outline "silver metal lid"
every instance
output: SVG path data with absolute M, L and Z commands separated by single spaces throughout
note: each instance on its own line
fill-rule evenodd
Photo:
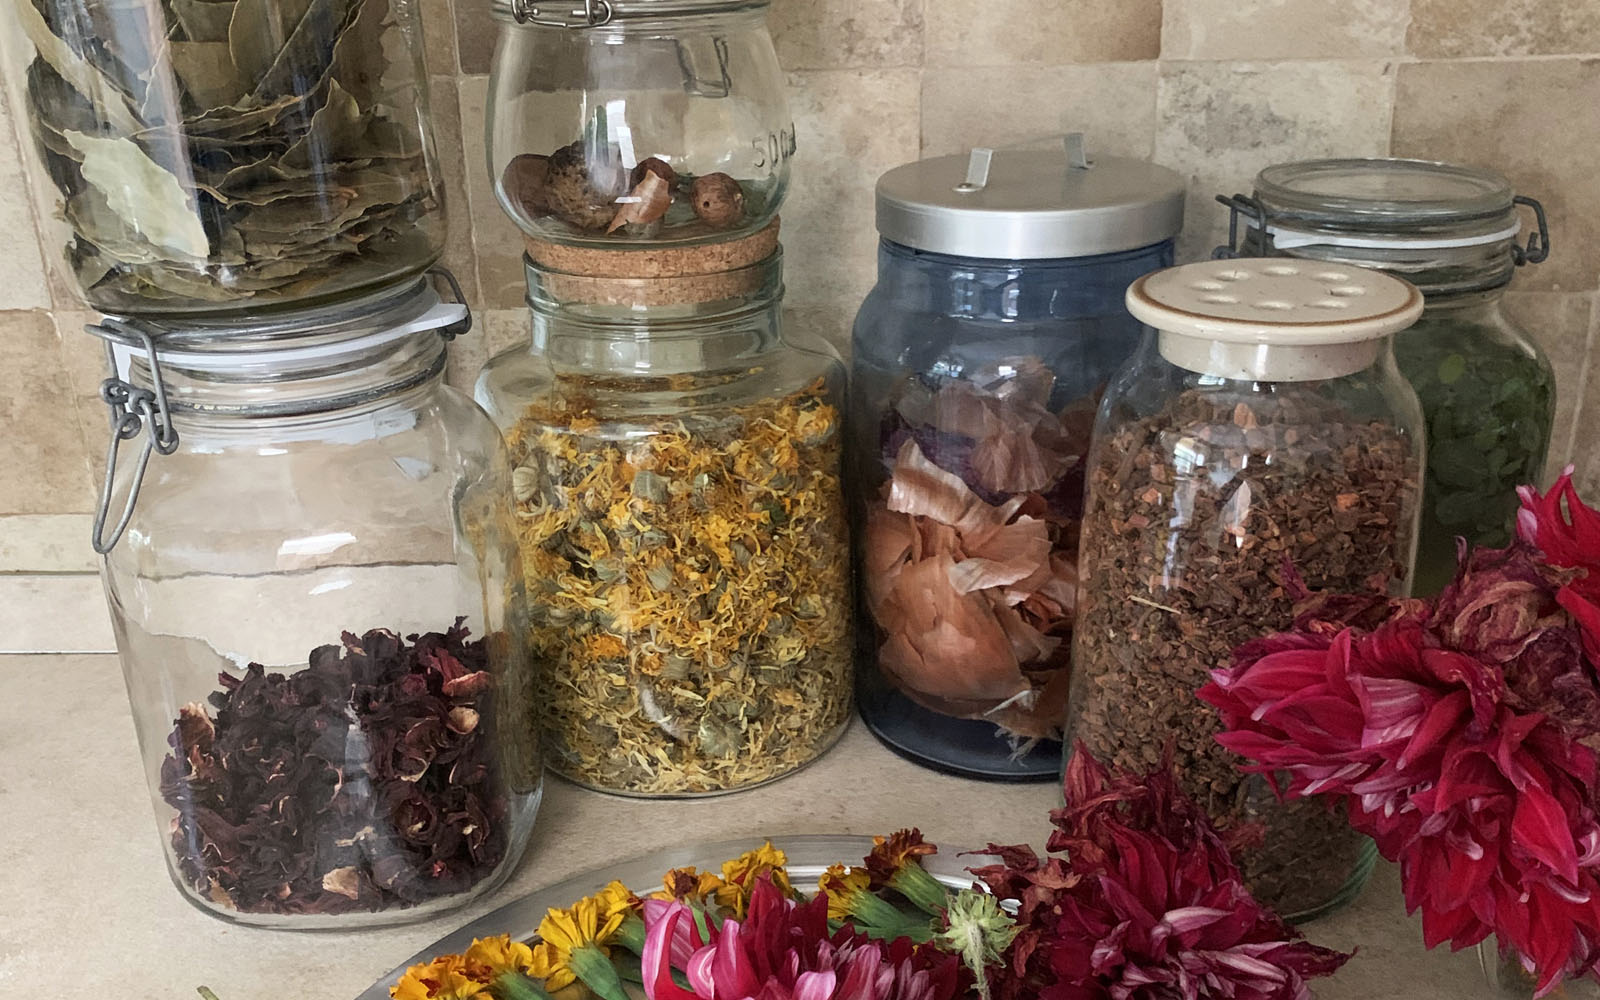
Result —
M 521 24 L 570 29 L 595 28 L 627 21 L 721 13 L 766 8 L 771 0 L 492 0 L 491 8 L 495 14 Z
M 904 165 L 881 176 L 876 189 L 877 227 L 883 239 L 916 249 L 955 256 L 1015 260 L 1083 257 L 1150 246 L 1176 236 L 1183 223 L 1184 181 L 1178 173 L 1147 161 L 1116 157 L 1084 158 L 1080 136 L 1070 136 L 1065 150 L 976 149 L 968 156 L 946 156 Z

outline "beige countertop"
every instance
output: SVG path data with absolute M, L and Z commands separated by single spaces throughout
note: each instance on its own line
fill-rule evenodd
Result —
M 888 753 L 857 723 L 822 762 L 789 779 L 743 794 L 698 801 L 650 802 L 607 797 L 551 780 L 529 850 L 508 884 L 476 905 L 424 924 L 352 933 L 264 931 L 228 925 L 188 905 L 167 879 L 117 660 L 105 655 L 0 656 L 0 841 L 9 855 L 0 865 L 0 998 L 64 997 L 103 1000 L 186 1000 L 204 983 L 225 1000 L 350 1000 L 388 970 L 449 931 L 532 890 L 595 867 L 667 846 L 743 837 L 814 833 L 873 834 L 913 825 L 946 847 L 982 847 L 986 841 L 1043 843 L 1058 792 L 1050 785 L 1005 786 L 965 781 L 922 770 Z M 1337 976 L 1314 987 L 1318 1000 L 1464 1000 L 1489 996 L 1473 954 L 1425 953 L 1419 923 L 1404 917 L 1395 870 L 1382 865 L 1362 897 L 1348 909 L 1303 928 L 1319 944 L 1361 951 Z

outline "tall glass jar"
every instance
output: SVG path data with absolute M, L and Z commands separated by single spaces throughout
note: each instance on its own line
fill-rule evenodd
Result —
M 443 384 L 444 329 L 466 315 L 419 282 L 324 313 L 299 313 L 243 329 L 198 322 L 177 328 L 109 321 L 100 329 L 128 360 L 129 380 L 111 383 L 120 423 L 166 404 L 171 425 L 153 419 L 161 453 L 125 463 L 115 494 L 135 498 L 125 532 L 102 534 L 105 586 L 170 876 L 187 899 L 215 915 L 242 923 L 286 927 L 347 927 L 415 920 L 464 904 L 502 882 L 521 856 L 540 798 L 542 777 L 536 713 L 543 700 L 525 646 L 522 578 L 511 508 L 511 473 L 499 433 L 472 401 Z M 152 342 L 159 362 L 159 384 L 148 359 Z
M 1246 253 L 1287 256 L 1374 268 L 1408 279 L 1423 291 L 1427 306 L 1422 320 L 1395 340 L 1398 363 L 1420 398 L 1428 424 L 1429 460 L 1415 578 L 1417 594 L 1437 593 L 1455 576 L 1458 536 L 1479 546 L 1500 547 L 1510 543 L 1520 484 L 1542 482 L 1555 414 L 1555 382 L 1550 362 L 1536 341 L 1505 314 L 1501 300 L 1517 265 L 1544 260 L 1549 236 L 1541 231 L 1527 248 L 1519 246 L 1518 202 L 1543 212 L 1531 199 L 1517 198 L 1505 177 L 1481 168 L 1413 160 L 1377 159 L 1308 161 L 1268 166 L 1256 179 L 1254 203 L 1243 207 L 1260 222 L 1246 230 Z
M 1348 901 L 1360 889 L 1373 863 L 1372 845 L 1320 802 L 1278 802 L 1265 780 L 1241 773 L 1241 760 L 1215 742 L 1219 721 L 1194 694 L 1246 642 L 1289 627 L 1301 589 L 1407 591 L 1420 499 L 1424 440 L 1420 407 L 1395 365 L 1390 336 L 1412 324 L 1423 310 L 1421 294 L 1401 280 L 1351 267 L 1245 259 L 1183 266 L 1143 278 L 1128 291 L 1128 307 L 1153 330 L 1110 387 L 1097 419 L 1090 457 L 1067 738 L 1110 764 L 1140 772 L 1159 765 L 1170 745 L 1180 783 L 1223 829 L 1256 826 L 1259 838 L 1235 854 L 1255 894 L 1286 915 L 1311 916 Z
M 856 317 L 852 373 L 851 450 L 853 522 L 863 528 L 857 539 L 859 696 L 863 718 L 885 744 L 914 762 L 968 776 L 998 780 L 1054 780 L 1058 770 L 1074 605 L 1084 466 L 1094 414 L 1106 384 L 1139 344 L 1140 327 L 1122 304 L 1127 287 L 1139 276 L 1170 265 L 1183 214 L 1184 184 L 1179 174 L 1143 161 L 1110 158 L 1077 167 L 1059 150 L 980 151 L 981 187 L 969 175 L 969 156 L 944 157 L 907 165 L 886 173 L 878 184 L 879 280 Z
M 32 0 L 12 7 L 25 58 L 9 68 L 37 146 L 35 193 L 61 268 L 96 310 L 122 315 L 193 315 L 307 305 L 380 287 L 425 270 L 438 258 L 444 236 L 443 189 L 430 131 L 419 5 L 393 0 L 263 0 L 248 3 L 151 0 L 135 3 L 85 3 L 80 0 Z
M 491 73 L 489 167 L 501 206 L 531 238 L 583 246 L 660 245 L 716 242 L 752 234 L 773 222 L 787 190 L 795 136 L 782 73 L 766 23 L 768 0 L 609 0 L 545 5 L 523 0 L 493 0 L 501 31 Z
M 692 796 L 737 790 L 778 778 L 817 758 L 840 736 L 851 712 L 849 560 L 841 481 L 843 369 L 836 357 L 791 345 L 780 332 L 781 262 L 777 254 L 752 266 L 712 275 L 647 279 L 596 278 L 552 271 L 529 262 L 532 343 L 492 359 L 480 377 L 476 397 L 506 433 L 514 465 L 517 529 L 529 585 L 530 642 L 552 679 L 546 734 L 552 766 L 569 779 L 598 790 L 641 796 Z

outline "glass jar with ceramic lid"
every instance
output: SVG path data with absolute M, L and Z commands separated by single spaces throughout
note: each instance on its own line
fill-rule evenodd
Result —
M 124 374 L 106 384 L 116 436 L 132 450 L 107 488 L 95 539 L 143 760 L 171 878 L 188 900 L 214 915 L 242 923 L 284 927 L 348 927 L 416 920 L 466 903 L 503 881 L 522 855 L 542 791 L 537 711 L 542 699 L 524 646 L 522 568 L 515 549 L 510 470 L 499 433 L 472 401 L 443 384 L 447 334 L 466 325 L 466 311 L 418 281 L 324 311 L 291 313 L 246 327 L 109 320 L 93 329 L 112 343 Z
M 768 0 L 493 0 L 500 33 L 491 73 L 488 163 L 501 206 L 530 238 L 580 246 L 662 246 L 724 241 L 754 234 L 774 221 L 787 190 L 795 137 L 782 71 L 766 23 Z
M 1319 913 L 1353 898 L 1372 867 L 1372 846 L 1320 802 L 1279 802 L 1264 780 L 1241 773 L 1242 760 L 1217 744 L 1218 718 L 1195 694 L 1241 645 L 1290 627 L 1304 589 L 1407 594 L 1421 492 L 1423 433 L 1421 407 L 1394 363 L 1393 336 L 1416 321 L 1424 305 L 1419 291 L 1399 279 L 1349 266 L 1266 258 L 1190 264 L 1141 278 L 1128 292 L 1128 308 L 1149 327 L 1139 350 L 1114 379 L 1097 417 L 1090 455 L 1066 739 L 1106 762 L 1138 773 L 1160 765 L 1169 746 L 1180 783 L 1224 830 L 1255 824 L 1263 836 L 1235 855 L 1256 894 L 1287 915 Z
M 1423 319 L 1395 340 L 1398 363 L 1420 398 L 1428 423 L 1429 465 L 1415 581 L 1418 594 L 1437 593 L 1455 574 L 1458 536 L 1477 546 L 1503 547 L 1511 541 L 1519 485 L 1543 480 L 1554 419 L 1555 383 L 1551 366 L 1536 337 L 1505 314 L 1502 297 L 1518 266 L 1545 260 L 1550 243 L 1541 205 L 1517 194 L 1504 176 L 1479 167 L 1401 159 L 1303 161 L 1269 166 L 1257 176 L 1253 198 L 1234 198 L 1235 210 L 1245 216 L 1244 251 L 1376 268 L 1405 278 L 1421 288 L 1427 303 Z M 1531 208 L 1538 226 L 1526 245 L 1520 244 L 1519 204 Z
M 445 233 L 443 184 L 431 134 L 419 7 L 399 0 L 255 0 L 244 2 L 34 0 L 11 6 L 15 30 L 7 76 L 33 137 L 36 209 L 53 263 L 96 310 L 118 315 L 195 316 L 305 307 L 383 287 L 420 273 L 438 260 Z
M 1144 161 L 1105 157 L 1090 162 L 1077 135 L 1064 148 L 983 150 L 909 164 L 886 173 L 878 182 L 879 276 L 855 321 L 851 421 L 852 510 L 857 536 L 859 699 L 864 720 L 888 747 L 925 766 L 989 780 L 1055 780 L 1070 651 L 1084 465 L 1094 413 L 1106 385 L 1139 343 L 1140 327 L 1122 303 L 1127 287 L 1141 275 L 1170 265 L 1183 216 L 1184 183 L 1177 173 Z

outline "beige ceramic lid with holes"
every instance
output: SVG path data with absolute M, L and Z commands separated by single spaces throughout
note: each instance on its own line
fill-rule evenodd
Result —
M 1129 289 L 1125 300 L 1132 315 L 1160 331 L 1159 351 L 1168 361 L 1190 370 L 1222 377 L 1298 381 L 1347 375 L 1366 368 L 1377 358 L 1383 339 L 1414 324 L 1423 311 L 1423 295 L 1410 283 L 1377 271 L 1313 261 L 1293 261 L 1275 258 L 1207 261 L 1155 272 L 1138 280 Z

